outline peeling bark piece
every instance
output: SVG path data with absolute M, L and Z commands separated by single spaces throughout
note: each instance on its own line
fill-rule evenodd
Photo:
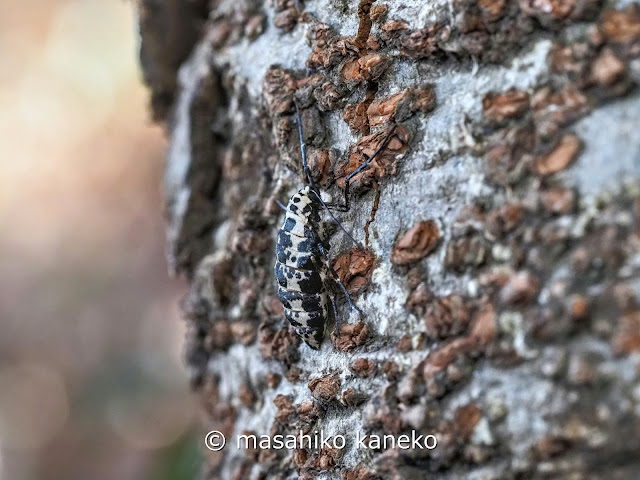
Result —
M 270 295 L 263 298 L 262 306 L 266 315 L 270 317 L 278 317 L 284 315 L 284 309 L 282 303 L 276 295 Z M 276 213 L 276 210 L 269 209 L 269 213 Z
M 280 383 L 282 378 L 279 374 L 271 372 L 271 373 L 267 374 L 266 381 L 267 379 L 267 384 L 270 388 L 274 389 L 277 388 Z
M 332 183 L 333 179 L 331 173 L 332 157 L 335 157 L 332 151 L 327 149 L 309 148 L 308 151 L 308 163 L 311 170 L 314 182 L 324 188 L 328 187 Z
M 503 205 L 499 208 L 489 213 L 486 219 L 486 226 L 488 231 L 493 235 L 497 237 L 502 237 L 507 233 L 516 228 L 524 216 L 524 209 L 522 205 L 518 203 L 508 203 Z
M 345 103 L 344 95 L 332 82 L 324 82 L 320 88 L 316 88 L 313 93 L 314 97 L 316 100 L 319 109 L 323 111 L 330 111 L 340 107 Z
M 373 22 L 378 22 L 384 19 L 388 11 L 388 6 L 379 4 L 378 5 L 374 5 L 371 9 L 370 13 L 370 17 Z
M 380 50 L 381 46 L 381 44 L 378 37 L 371 35 L 373 36 L 369 36 L 366 43 L 365 48 L 370 51 L 376 51 Z
M 375 362 L 370 359 L 362 358 L 358 358 L 350 363 L 349 368 L 353 373 L 359 377 L 364 378 L 371 378 L 375 376 L 377 369 Z
M 633 311 L 628 313 L 627 313 L 621 317 L 617 331 L 611 341 L 612 347 L 617 354 L 629 354 L 635 352 L 640 351 L 640 311 Z
M 366 396 L 359 392 L 357 392 L 354 388 L 350 387 L 342 392 L 340 400 L 343 405 L 349 407 L 354 407 L 362 404 L 366 400 Z
M 505 119 L 517 117 L 523 113 L 529 106 L 529 102 L 530 98 L 528 93 L 512 89 L 504 93 L 498 94 L 490 93 L 486 94 L 482 101 L 483 115 L 490 120 L 499 123 L 503 122 Z
M 440 233 L 437 224 L 432 220 L 422 221 L 418 223 L 405 233 L 400 238 L 394 245 L 391 255 L 391 262 L 397 265 L 406 265 L 417 261 L 428 255 L 434 248 L 440 237 Z
M 531 105 L 534 111 L 534 119 L 538 133 L 543 137 L 550 137 L 558 132 L 560 128 L 575 120 L 589 111 L 590 107 L 586 96 L 573 85 L 568 85 L 561 91 L 555 92 L 547 86 L 539 90 L 532 96 Z
M 289 33 L 294 29 L 297 24 L 298 20 L 298 10 L 292 6 L 278 13 L 274 17 L 274 24 L 277 28 L 281 29 L 285 32 Z
M 526 14 L 536 18 L 545 24 L 547 24 L 552 20 L 561 20 L 567 18 L 574 8 L 576 6 L 577 0 L 521 0 L 520 3 L 521 10 Z
M 606 40 L 618 44 L 628 44 L 640 39 L 640 6 L 631 4 L 627 9 L 620 11 L 610 10 L 603 13 L 600 26 L 600 30 Z
M 458 439 L 464 443 L 468 441 L 476 426 L 479 422 L 482 416 L 482 409 L 476 404 L 468 404 L 457 409 L 455 413 L 453 422 L 455 431 Z
M 293 98 L 293 94 L 297 86 L 296 81 L 293 75 L 285 70 L 277 67 L 271 67 L 266 72 L 263 83 L 263 90 L 268 104 L 271 111 L 276 114 L 281 114 L 294 110 Z
M 296 449 L 293 453 L 293 460 L 294 462 L 298 467 L 302 467 L 306 463 L 309 458 L 309 452 L 303 448 L 299 448 L 301 449 Z
M 371 30 L 372 24 L 370 13 L 372 6 L 375 0 L 360 0 L 357 9 L 359 23 L 357 33 L 354 42 L 359 49 L 363 49 L 365 46 Z
M 307 61 L 307 66 L 311 68 L 317 68 L 319 67 L 328 68 L 336 66 L 347 57 L 356 57 L 359 51 L 354 42 L 352 37 L 333 37 L 327 41 L 327 44 L 322 46 L 316 46 L 312 51 Z
M 357 466 L 355 469 L 346 471 L 344 473 L 344 480 L 377 480 L 380 478 L 374 471 L 367 467 L 363 466 Z
M 557 187 L 548 190 L 542 193 L 540 199 L 544 208 L 551 213 L 556 214 L 565 214 L 573 211 L 576 201 L 576 194 L 572 189 L 561 187 Z
M 381 30 L 384 32 L 388 33 L 402 31 L 409 29 L 409 24 L 406 22 L 398 20 L 389 20 L 382 25 Z
M 409 117 L 403 112 L 405 111 L 427 113 L 434 109 L 436 105 L 435 89 L 430 85 L 427 85 L 419 87 L 412 87 L 408 90 L 409 95 L 399 100 L 394 119 L 401 121 Z
M 396 346 L 399 352 L 406 353 L 413 349 L 412 341 L 412 337 L 410 335 L 406 334 L 405 333 L 398 341 L 396 345 Z
M 211 43 L 214 48 L 221 48 L 225 46 L 230 39 L 232 35 L 233 31 L 232 25 L 230 23 L 223 21 L 215 21 L 208 30 L 207 34 L 207 38 Z
M 299 337 L 291 330 L 286 328 L 275 331 L 268 327 L 262 326 L 259 333 L 259 341 L 261 354 L 266 359 L 275 359 L 281 361 L 287 365 L 291 364 L 299 358 L 298 347 L 301 341 Z
M 435 24 L 419 30 L 414 31 L 405 35 L 400 42 L 401 53 L 412 58 L 418 59 L 430 57 L 440 49 L 437 42 L 437 37 L 444 24 Z
M 320 451 L 315 458 L 312 459 L 307 465 L 307 469 L 314 471 L 325 471 L 334 468 L 338 460 L 342 454 L 342 450 L 336 447 L 326 446 L 320 450 Z
M 285 426 L 289 425 L 292 421 L 295 409 L 291 400 L 289 397 L 282 394 L 278 394 L 273 401 L 274 404 L 278 409 L 275 416 L 275 421 Z
M 397 104 L 403 97 L 407 95 L 407 90 L 403 91 L 390 96 L 383 100 L 375 101 L 370 104 L 366 111 L 370 127 L 380 125 L 389 121 L 395 112 Z
M 325 47 L 330 43 L 332 39 L 336 38 L 336 34 L 328 24 L 323 22 L 319 22 L 314 19 L 311 19 L 310 23 L 314 24 L 309 29 L 306 35 L 313 49 Z
M 483 12 L 484 16 L 488 22 L 494 22 L 500 19 L 504 14 L 505 0 L 479 0 L 478 3 L 479 6 Z
M 336 398 L 336 396 L 340 388 L 341 383 L 339 377 L 332 375 L 329 375 L 311 380 L 308 384 L 308 387 L 313 397 L 323 402 L 327 402 Z
M 428 307 L 424 317 L 427 333 L 432 339 L 442 339 L 461 334 L 467 329 L 470 319 L 470 313 L 465 303 L 463 298 L 458 295 L 452 294 L 431 303 Z
M 364 170 L 352 178 L 352 187 L 356 184 L 370 186 L 373 179 L 378 180 L 388 175 L 396 174 L 397 163 L 396 158 L 407 150 L 410 136 L 408 131 L 403 127 L 396 127 L 386 146 Z M 361 138 L 351 151 L 348 162 L 338 165 L 335 172 L 336 180 L 340 188 L 344 188 L 346 176 L 353 172 L 369 158 L 382 143 L 390 130 L 386 129 Z
M 493 340 L 496 334 L 495 320 L 496 322 L 495 308 L 490 304 L 486 304 L 476 313 L 470 333 L 465 337 L 454 339 L 431 352 L 428 356 L 422 368 L 422 376 L 426 381 L 445 369 L 459 357 L 468 353 L 475 352 L 479 352 L 486 348 Z
M 410 117 L 413 113 L 418 112 L 426 113 L 432 110 L 436 104 L 436 99 L 434 91 L 431 86 L 425 86 L 423 87 L 415 87 L 407 89 L 381 100 L 372 102 L 367 109 L 367 114 L 369 125 L 374 126 L 380 125 L 388 122 L 393 119 L 397 121 L 403 121 Z
M 517 273 L 511 277 L 501 290 L 500 295 L 500 299 L 504 304 L 512 306 L 520 306 L 528 304 L 537 296 L 539 289 L 539 279 L 529 272 L 524 271 Z
M 433 295 L 429 290 L 425 282 L 421 282 L 416 288 L 412 290 L 407 299 L 406 306 L 410 312 L 417 316 L 422 316 L 426 311 L 429 302 L 433 299 Z
M 399 366 L 394 360 L 389 360 L 384 363 L 383 368 L 383 372 L 389 381 L 393 381 L 397 380 L 400 376 L 401 371 Z
M 489 343 L 493 341 L 496 335 L 496 315 L 495 308 L 491 303 L 487 303 L 482 306 L 474 316 L 473 325 L 468 338 L 472 338 L 478 348 L 485 348 Z
M 351 131 L 355 133 L 364 131 L 367 126 L 367 105 L 364 101 L 358 104 L 348 104 L 345 108 L 343 114 L 343 120 L 348 124 Z
M 354 324 L 346 324 L 340 325 L 338 334 L 332 334 L 332 339 L 337 349 L 344 352 L 348 352 L 362 345 L 367 341 L 369 333 L 369 328 L 367 324 L 363 322 L 359 322 Z
M 538 158 L 533 166 L 535 173 L 542 176 L 546 176 L 554 174 L 566 168 L 572 162 L 579 151 L 581 146 L 579 138 L 572 134 L 565 134 L 548 155 Z
M 256 337 L 256 326 L 252 322 L 246 321 L 240 321 L 231 323 L 230 328 L 232 334 L 236 342 L 242 345 L 247 346 L 251 344 L 255 341 Z
M 229 323 L 223 319 L 215 322 L 207 334 L 204 341 L 205 348 L 210 352 L 227 349 L 231 345 L 233 340 Z
M 478 267 L 486 261 L 489 248 L 485 239 L 479 235 L 471 235 L 453 239 L 447 244 L 445 259 L 445 267 L 457 272 L 463 272 L 466 268 L 473 267 Z
M 624 63 L 619 59 L 616 56 L 610 48 L 605 48 L 596 58 L 592 64 L 591 68 L 590 77 L 590 81 L 601 87 L 609 87 L 616 83 L 624 78 L 626 68 Z
M 296 413 L 301 416 L 313 416 L 314 414 L 314 405 L 313 401 L 309 400 L 308 401 L 302 402 L 296 409 Z
M 334 262 L 333 267 L 341 281 L 345 286 L 350 294 L 356 294 L 366 287 L 370 281 L 372 272 L 375 267 L 375 256 L 369 252 L 361 250 L 354 246 L 349 252 L 338 257 Z
M 586 318 L 589 308 L 589 302 L 584 296 L 577 294 L 571 296 L 568 300 L 567 304 L 567 309 L 570 313 L 571 317 L 578 320 Z
M 384 55 L 377 53 L 371 53 L 356 59 L 350 60 L 345 63 L 341 69 L 341 77 L 344 81 L 357 83 L 365 81 L 374 81 L 379 79 L 386 70 L 389 64 L 389 59 Z
M 427 380 L 435 376 L 438 372 L 442 371 L 457 358 L 461 355 L 471 351 L 473 344 L 468 337 L 456 339 L 440 347 L 429 354 L 423 368 L 422 373 L 424 379 Z
M 521 9 L 525 14 L 537 19 L 543 26 L 555 28 L 567 20 L 583 20 L 592 19 L 597 15 L 600 4 L 599 0 L 521 0 L 520 5 Z
M 247 384 L 241 384 L 238 394 L 238 398 L 244 407 L 248 408 L 252 408 L 256 401 L 256 397 L 254 392 Z
M 263 14 L 257 14 L 252 16 L 246 24 L 244 32 L 248 39 L 252 41 L 261 35 L 264 31 L 266 20 L 266 16 Z
M 544 436 L 533 445 L 532 450 L 537 460 L 547 460 L 556 456 L 565 451 L 570 445 L 570 441 L 562 436 L 549 434 Z

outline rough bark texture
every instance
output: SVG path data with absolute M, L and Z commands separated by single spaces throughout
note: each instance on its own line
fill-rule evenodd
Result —
M 201 395 L 206 429 L 225 432 L 230 444 L 221 452 L 207 452 L 203 478 L 317 478 L 374 479 L 638 478 L 640 474 L 640 279 L 640 7 L 634 3 L 590 0 L 503 0 L 359 3 L 337 0 L 213 1 L 205 24 L 198 5 L 183 15 L 165 16 L 172 5 L 198 2 L 142 1 L 142 52 L 156 52 L 143 63 L 154 98 L 166 99 L 154 113 L 168 122 L 171 139 L 166 172 L 169 264 L 191 281 L 183 306 L 189 329 L 185 352 L 195 388 Z M 338 271 L 366 316 L 361 319 L 341 301 L 338 312 L 346 324 L 316 352 L 301 344 L 284 320 L 273 275 L 275 237 L 283 215 L 276 205 L 302 186 L 299 150 L 293 119 L 295 97 L 300 108 L 314 176 L 333 197 L 341 197 L 345 176 L 363 162 L 394 124 L 398 127 L 380 159 L 356 179 L 352 210 L 339 218 L 368 251 L 354 249 L 340 232 L 330 242 Z M 343 449 L 237 450 L 234 437 L 246 431 L 259 435 L 296 434 L 301 430 L 332 435 L 430 433 L 439 439 L 436 449 L 360 449 L 352 441 Z M 194 47 L 176 75 L 176 50 L 164 51 L 163 24 L 175 32 L 188 32 L 180 44 Z

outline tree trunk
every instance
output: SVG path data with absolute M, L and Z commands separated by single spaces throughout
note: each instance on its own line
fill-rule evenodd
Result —
M 228 438 L 224 451 L 205 451 L 204 478 L 489 479 L 530 478 L 638 478 L 640 474 L 640 304 L 640 7 L 627 2 L 467 0 L 389 3 L 279 0 L 263 4 L 250 0 L 202 2 L 141 1 L 142 62 L 157 118 L 166 120 L 171 139 L 166 169 L 168 258 L 172 269 L 188 277 L 191 286 L 183 305 L 189 328 L 185 351 L 194 389 L 201 394 L 206 430 L 219 430 Z M 293 103 L 299 104 L 313 178 L 335 199 L 342 199 L 345 177 L 368 157 L 395 126 L 383 153 L 354 180 L 351 211 L 336 216 L 367 251 L 357 250 L 340 230 L 330 238 L 332 263 L 364 314 L 361 318 L 338 294 L 339 331 L 327 334 L 319 352 L 302 343 L 285 321 L 273 274 L 275 239 L 283 218 L 278 205 L 304 185 Z M 302 433 L 333 439 L 331 445 L 277 448 L 273 436 Z M 237 449 L 239 434 L 270 435 L 271 447 Z M 437 447 L 406 445 L 401 435 L 434 435 Z M 375 435 L 392 435 L 397 444 L 377 445 Z

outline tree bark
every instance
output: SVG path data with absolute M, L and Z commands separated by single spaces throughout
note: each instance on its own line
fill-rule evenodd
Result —
M 278 1 L 264 4 L 250 0 L 202 2 L 144 1 L 140 3 L 143 65 L 152 94 L 155 117 L 166 121 L 171 140 L 166 167 L 168 260 L 172 270 L 187 276 L 191 287 L 182 304 L 189 330 L 185 351 L 194 389 L 201 395 L 205 428 L 225 433 L 228 445 L 220 452 L 206 451 L 203 478 L 488 479 L 529 478 L 635 478 L 640 476 L 640 301 L 640 6 L 622 1 L 604 4 L 595 0 L 406 2 Z M 343 196 L 344 181 L 395 126 L 389 144 L 375 162 L 355 178 L 351 210 L 338 218 L 367 251 L 360 251 L 339 231 L 330 238 L 334 267 L 364 314 L 362 318 L 338 297 L 339 331 L 327 334 L 320 352 L 301 343 L 284 319 L 273 273 L 275 237 L 283 218 L 275 200 L 283 201 L 303 186 L 294 102 L 299 105 L 314 178 L 335 200 Z M 346 447 L 237 449 L 237 435 L 296 435 L 300 432 L 346 438 Z M 365 435 L 412 435 L 412 431 L 437 438 L 437 448 L 364 447 L 355 440 Z M 178 36 L 167 43 L 166 26 Z

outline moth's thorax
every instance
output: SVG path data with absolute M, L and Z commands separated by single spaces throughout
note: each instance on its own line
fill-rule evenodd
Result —
M 320 203 L 315 194 L 308 185 L 307 185 L 294 194 L 290 199 L 287 208 L 288 211 L 308 221 L 319 221 L 319 209 Z

